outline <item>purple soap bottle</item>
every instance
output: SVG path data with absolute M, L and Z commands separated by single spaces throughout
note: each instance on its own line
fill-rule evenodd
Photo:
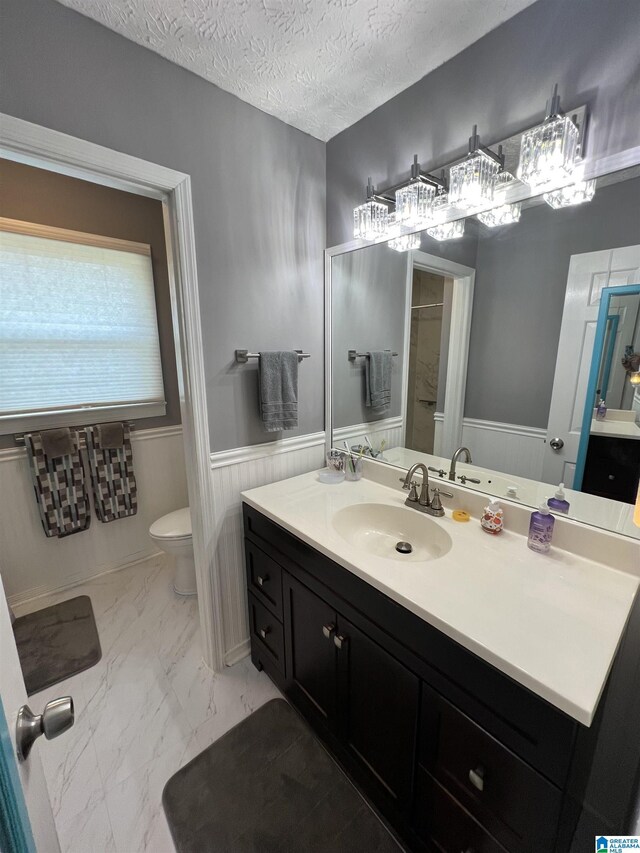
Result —
M 543 502 L 539 506 L 538 510 L 533 512 L 531 516 L 527 545 L 530 549 L 539 553 L 548 553 L 551 546 L 551 542 L 555 520 L 551 514 L 547 503 Z
M 566 499 L 564 489 L 564 483 L 561 482 L 553 497 L 548 499 L 547 503 L 550 510 L 566 514 L 568 513 L 570 506 L 569 502 Z

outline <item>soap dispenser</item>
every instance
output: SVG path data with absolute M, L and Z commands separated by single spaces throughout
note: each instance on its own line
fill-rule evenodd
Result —
M 539 553 L 548 553 L 550 549 L 555 520 L 550 511 L 546 501 L 539 505 L 539 509 L 531 514 L 527 544 L 530 549 Z
M 565 496 L 564 487 L 564 483 L 561 482 L 553 497 L 548 499 L 547 503 L 550 510 L 557 512 L 566 514 L 569 511 L 570 505 Z

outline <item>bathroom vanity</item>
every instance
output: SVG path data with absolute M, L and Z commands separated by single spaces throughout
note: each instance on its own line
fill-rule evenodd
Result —
M 429 519 L 403 506 L 405 491 L 367 480 L 330 486 L 320 484 L 313 473 L 244 493 L 244 526 L 252 661 L 272 678 L 411 849 L 485 853 L 570 850 L 600 725 L 599 707 L 611 665 L 637 591 L 638 578 L 562 550 L 547 558 L 527 552 L 523 536 L 507 531 L 499 539 L 485 535 L 476 524 L 455 524 L 448 511 L 443 519 Z M 406 564 L 391 546 L 396 532 L 420 541 Z M 621 795 L 628 796 L 629 780 L 621 780 Z

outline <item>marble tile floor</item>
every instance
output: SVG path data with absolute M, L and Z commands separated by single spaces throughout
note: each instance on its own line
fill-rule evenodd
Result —
M 176 596 L 172 587 L 172 571 L 167 557 L 163 554 L 46 598 L 40 598 L 15 609 L 17 616 L 83 593 L 91 597 L 102 648 L 102 659 L 96 666 L 29 698 L 31 708 L 39 714 L 46 702 L 57 696 L 72 695 L 77 712 L 74 728 L 56 740 L 41 743 L 40 750 L 61 845 L 62 853 L 175 853 L 161 804 L 161 794 L 166 781 L 180 768 L 237 723 L 279 693 L 267 677 L 253 668 L 249 658 L 215 676 L 202 661 L 196 598 Z

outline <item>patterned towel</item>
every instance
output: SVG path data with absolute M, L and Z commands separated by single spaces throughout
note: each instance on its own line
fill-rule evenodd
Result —
M 89 498 L 85 484 L 85 476 L 79 449 L 79 435 L 73 430 L 70 435 L 72 452 L 60 456 L 50 457 L 45 454 L 41 433 L 26 433 L 24 437 L 37 502 L 43 528 L 47 537 L 62 537 L 85 530 L 90 526 L 91 512 Z
M 115 447 L 103 446 L 102 433 L 106 435 L 107 431 L 101 429 L 101 425 L 87 427 L 85 431 L 88 460 L 97 518 L 104 523 L 137 514 L 137 487 L 133 467 L 133 461 L 130 437 L 130 427 L 123 423 L 122 441 L 121 446 Z

